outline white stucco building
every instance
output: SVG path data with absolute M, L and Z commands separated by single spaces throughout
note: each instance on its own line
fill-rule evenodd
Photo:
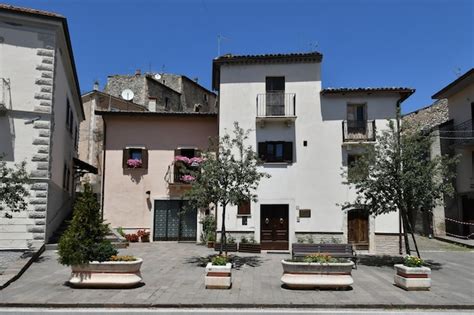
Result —
M 239 241 L 241 235 L 252 236 L 262 244 L 262 249 L 272 250 L 276 249 L 287 250 L 299 239 L 330 242 L 337 241 L 354 243 L 358 249 L 374 252 L 398 252 L 399 220 L 398 212 L 373 218 L 356 209 L 352 211 L 342 211 L 340 204 L 353 199 L 355 195 L 349 186 L 343 184 L 342 170 L 360 154 L 360 143 L 374 143 L 378 131 L 388 127 L 388 119 L 396 119 L 397 107 L 415 91 L 408 88 L 349 88 L 323 89 L 321 75 L 322 54 L 316 53 L 240 56 L 226 55 L 215 59 L 213 63 L 213 88 L 219 91 L 219 132 L 221 136 L 232 129 L 235 120 L 245 129 L 251 129 L 251 144 L 265 163 L 260 168 L 272 177 L 263 179 L 257 191 L 259 202 L 232 208 L 227 212 L 226 225 L 228 232 Z M 217 227 L 221 226 L 219 213 Z
M 0 5 L 0 105 L 2 109 L 0 116 L 0 151 L 9 165 L 23 161 L 27 161 L 27 168 L 31 176 L 28 211 L 14 212 L 4 208 L 0 212 L 0 249 L 11 248 L 18 249 L 41 246 L 48 240 L 56 229 L 70 212 L 74 186 L 74 170 L 84 164 L 75 160 L 78 137 L 78 127 L 84 116 L 70 39 L 66 19 L 59 15 L 53 13 L 4 5 Z M 7 211 L 14 216 L 10 219 L 4 217 Z

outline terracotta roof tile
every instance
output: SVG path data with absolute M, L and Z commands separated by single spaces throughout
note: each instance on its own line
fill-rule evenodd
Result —
M 4 4 L 0 3 L 0 10 L 4 10 L 11 11 L 19 13 L 25 13 L 29 14 L 45 16 L 50 17 L 54 17 L 64 19 L 65 17 L 59 14 L 53 12 L 45 11 L 31 8 L 12 6 L 14 5 Z

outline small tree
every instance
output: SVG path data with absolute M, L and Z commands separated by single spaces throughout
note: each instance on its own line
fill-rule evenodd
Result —
M 346 184 L 353 184 L 357 194 L 355 202 L 348 202 L 343 205 L 343 209 L 364 208 L 371 214 L 375 216 L 396 211 L 400 211 L 404 228 L 404 234 L 406 251 L 410 255 L 410 247 L 408 241 L 407 232 L 411 233 L 418 256 L 420 257 L 409 218 L 414 216 L 419 212 L 431 212 L 433 207 L 442 199 L 443 195 L 451 196 L 454 192 L 454 188 L 452 184 L 455 174 L 453 168 L 457 161 L 457 157 L 440 156 L 430 157 L 431 137 L 419 131 L 403 131 L 399 135 L 393 123 L 389 121 L 389 128 L 378 135 L 376 144 L 365 146 L 364 154 L 352 165 L 348 165 L 351 176 L 347 177 L 348 173 L 345 173 L 347 180 Z
M 7 167 L 2 155 L 0 155 L 0 209 L 5 205 L 9 211 L 18 212 L 27 209 L 28 204 L 26 199 L 29 195 L 26 185 L 30 182 L 28 174 L 26 170 L 26 162 L 16 164 L 14 168 Z M 11 218 L 11 214 L 5 213 L 5 217 Z
M 189 200 L 188 207 L 201 208 L 207 208 L 212 204 L 216 207 L 221 206 L 221 240 L 220 255 L 226 247 L 226 227 L 225 223 L 226 211 L 228 205 L 237 205 L 245 200 L 257 202 L 257 195 L 255 191 L 263 177 L 269 177 L 269 174 L 257 171 L 258 160 L 257 155 L 251 146 L 246 146 L 245 143 L 249 136 L 249 130 L 245 131 L 235 121 L 234 125 L 233 138 L 228 133 L 210 145 L 210 149 L 203 153 L 203 160 L 199 171 L 192 175 L 195 179 L 190 190 L 183 196 Z
M 106 261 L 112 256 L 117 254 L 117 251 L 106 237 L 109 230 L 108 225 L 103 223 L 100 213 L 100 206 L 89 184 L 84 184 L 84 190 L 77 199 L 74 206 L 73 218 L 69 226 L 60 240 L 58 245 L 59 257 L 59 263 L 66 265 L 73 265 L 86 264 L 92 261 Z

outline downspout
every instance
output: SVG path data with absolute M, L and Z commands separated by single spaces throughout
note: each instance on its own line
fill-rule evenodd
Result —
M 397 112 L 396 116 L 397 132 L 397 138 L 398 146 L 400 146 L 400 129 L 401 109 L 401 98 L 397 100 L 396 107 Z M 402 230 L 402 218 L 401 211 L 399 208 L 399 254 L 402 255 L 403 253 L 403 249 Z
M 106 138 L 107 140 L 106 132 L 107 128 L 106 121 L 105 117 L 102 116 L 103 124 L 104 128 L 103 129 L 103 145 L 102 149 L 103 155 L 102 168 L 101 197 L 101 215 L 102 221 L 104 218 L 104 204 L 105 184 L 105 179 L 106 159 Z

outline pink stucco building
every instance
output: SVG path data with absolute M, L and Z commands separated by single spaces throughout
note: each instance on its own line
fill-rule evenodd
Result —
M 104 119 L 104 159 L 102 185 L 103 218 L 113 227 L 121 227 L 127 232 L 133 232 L 139 229 L 151 230 L 151 240 L 199 240 L 200 230 L 199 219 L 202 214 L 195 210 L 180 214 L 183 205 L 182 194 L 189 186 L 176 171 L 174 164 L 175 156 L 185 156 L 189 158 L 200 155 L 200 151 L 208 148 L 209 138 L 218 136 L 217 114 L 209 113 L 199 113 L 96 111 Z

